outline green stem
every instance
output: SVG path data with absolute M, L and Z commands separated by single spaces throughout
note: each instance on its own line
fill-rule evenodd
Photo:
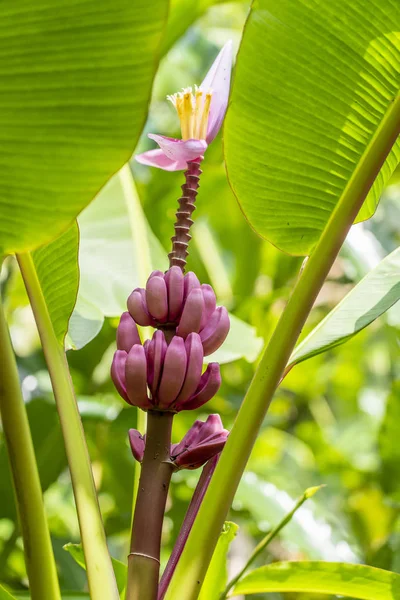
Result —
M 64 349 L 57 339 L 37 275 L 33 260 L 29 252 L 17 256 L 18 261 L 34 314 L 51 379 L 61 424 L 75 498 L 86 564 L 89 588 L 92 600 L 117 600 L 119 596 L 107 544 L 92 473 L 88 451 Z
M 170 449 L 173 414 L 168 412 L 148 411 L 148 425 L 145 448 L 132 530 L 131 549 L 128 559 L 128 576 L 126 600 L 157 600 L 160 562 L 160 551 L 162 527 L 169 485 L 173 469 L 170 459 Z
M 164 600 L 174 600 L 178 597 L 187 600 L 196 600 L 226 516 L 260 428 L 274 394 L 306 319 L 346 236 L 386 158 L 400 133 L 400 96 L 396 96 L 391 104 L 384 118 L 360 160 L 301 275 L 296 284 L 288 303 L 264 352 L 233 427 L 210 485 L 203 502 Z
M 10 462 L 19 517 L 24 545 L 25 561 L 32 600 L 61 600 L 56 567 L 43 502 L 41 485 L 25 406 L 21 392 L 17 366 L 12 347 L 2 304 L 0 302 L 0 409 L 6 446 Z
M 220 596 L 220 600 L 224 600 L 233 586 L 240 580 L 259 555 L 291 520 L 299 508 L 323 486 L 318 486 L 316 487 L 307 489 L 303 495 L 298 499 L 293 508 L 278 524 L 278 525 L 269 532 L 259 543 L 255 548 L 244 566 L 236 576 L 230 580 L 225 589 Z

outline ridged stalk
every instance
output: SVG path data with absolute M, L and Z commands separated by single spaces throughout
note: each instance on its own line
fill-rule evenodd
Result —
M 169 267 L 178 266 L 184 271 L 186 266 L 186 260 L 189 253 L 188 246 L 191 239 L 190 230 L 193 223 L 192 216 L 195 209 L 195 202 L 199 185 L 199 179 L 202 172 L 200 168 L 201 158 L 194 161 L 187 162 L 187 169 L 184 174 L 186 183 L 182 185 L 182 196 L 178 201 L 179 207 L 176 213 L 176 221 L 174 225 L 175 235 L 171 238 L 172 244 L 172 250 L 169 255 L 170 263 Z

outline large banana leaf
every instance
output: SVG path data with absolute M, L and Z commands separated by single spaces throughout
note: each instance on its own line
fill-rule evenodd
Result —
M 255 0 L 248 20 L 239 54 L 232 96 L 225 127 L 225 147 L 228 175 L 234 191 L 249 222 L 256 231 L 284 251 L 295 254 L 308 254 L 316 242 L 351 178 L 355 175 L 374 135 L 379 129 L 400 87 L 400 13 L 397 0 L 334 0 L 279 0 Z M 359 219 L 368 218 L 374 212 L 383 186 L 393 171 L 400 157 L 400 146 L 398 142 L 388 157 L 359 215 Z
M 0 67 L 2 84 L 0 118 L 0 254 L 31 249 L 53 238 L 67 227 L 104 184 L 128 159 L 133 150 L 144 122 L 161 34 L 166 20 L 167 0 L 105 0 L 99 4 L 94 0 L 58 0 L 56 4 L 43 0 L 4 0 L 0 5 Z

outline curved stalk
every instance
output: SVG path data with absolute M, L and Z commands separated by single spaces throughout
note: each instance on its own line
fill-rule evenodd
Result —
M 166 600 L 193 600 L 197 598 L 222 527 L 263 420 L 306 319 L 346 236 L 386 158 L 400 133 L 400 96 L 396 96 L 391 104 L 384 118 L 360 160 L 300 277 L 262 357 L 244 400 L 213 477 L 165 597 Z
M 21 392 L 18 372 L 2 304 L 0 302 L 0 411 L 7 450 L 10 462 L 16 500 L 24 545 L 25 562 L 29 581 L 31 600 L 61 600 L 56 567 L 43 502 L 42 492 L 26 409 Z
M 85 558 L 90 595 L 95 600 L 118 600 L 119 596 L 105 535 L 91 468 L 89 456 L 64 348 L 57 340 L 31 255 L 26 253 L 17 256 L 18 261 L 31 304 L 37 325 L 51 380 L 61 424 L 74 493 Z

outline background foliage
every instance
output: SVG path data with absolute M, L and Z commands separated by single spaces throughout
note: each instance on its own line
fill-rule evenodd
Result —
M 255 544 L 291 507 L 291 501 L 308 487 L 324 483 L 328 486 L 306 503 L 258 561 L 260 565 L 274 560 L 301 559 L 359 562 L 400 571 L 400 500 L 398 440 L 400 408 L 399 367 L 400 307 L 395 304 L 388 312 L 345 344 L 295 366 L 279 389 L 259 437 L 229 518 L 239 525 L 239 532 L 231 548 L 229 569 L 237 572 Z M 101 208 L 112 182 L 79 218 L 81 234 L 80 260 L 81 274 L 80 300 L 69 330 L 69 345 L 80 347 L 82 319 L 90 322 L 97 337 L 79 350 L 70 350 L 68 356 L 87 437 L 112 556 L 125 562 L 129 538 L 134 464 L 127 443 L 127 429 L 135 426 L 135 413 L 116 394 L 108 378 L 118 314 L 128 290 L 141 283 L 136 261 L 125 261 L 132 240 L 120 195 Z M 245 220 L 225 178 L 221 135 L 206 153 L 189 264 L 202 280 L 213 284 L 219 298 L 235 316 L 255 328 L 239 336 L 247 355 L 222 366 L 223 385 L 217 397 L 195 417 L 205 417 L 207 412 L 219 411 L 226 427 L 230 427 L 253 373 L 259 344 L 256 337 L 267 340 L 280 314 L 303 259 L 287 256 L 256 235 Z M 83 593 L 86 589 L 85 574 L 62 545 L 79 541 L 79 532 L 57 415 L 46 369 L 29 306 L 14 259 L 8 258 L 2 276 L 8 300 L 8 315 L 36 450 L 54 547 L 63 589 Z M 247 3 L 199 3 L 198 13 L 189 17 L 184 1 L 173 1 L 164 48 L 165 53 L 156 78 L 147 129 L 170 135 L 178 134 L 176 117 L 164 96 L 190 83 L 199 82 L 221 45 L 232 38 L 237 49 L 248 8 Z M 400 245 L 400 185 L 395 174 L 386 189 L 374 220 L 354 227 L 319 297 L 304 333 L 304 337 L 372 267 Z M 146 232 L 152 265 L 160 267 L 167 251 L 182 175 L 149 169 L 131 162 L 136 186 L 144 211 Z M 24 594 L 26 577 L 5 450 L 0 437 L 0 582 Z M 164 561 L 170 551 L 199 473 L 181 472 L 174 475 L 163 534 Z M 174 441 L 180 440 L 194 419 L 192 414 L 180 413 L 175 420 Z M 270 600 L 306 600 L 306 594 L 268 594 Z M 151 147 L 144 134 L 136 151 Z

